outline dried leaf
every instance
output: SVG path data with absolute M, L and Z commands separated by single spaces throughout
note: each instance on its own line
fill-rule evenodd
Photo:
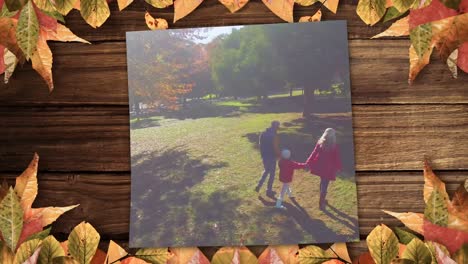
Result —
M 383 0 L 360 0 L 357 6 L 357 10 L 356 11 L 358 15 L 365 23 L 369 25 L 373 25 L 377 23 L 384 15 L 386 10 L 385 6 L 387 1 Z
M 391 20 L 399 17 L 406 13 L 404 12 L 399 12 L 395 7 L 391 7 L 389 8 L 388 8 L 383 19 L 383 21 L 384 23 Z
M 91 264 L 101 264 L 105 263 L 106 257 L 106 253 L 100 249 L 97 249 L 91 261 Z
M 119 9 L 119 11 L 122 11 L 124 9 L 134 1 L 132 0 L 117 0 Z
M 23 228 L 22 228 L 20 237 L 18 241 L 18 244 L 21 244 L 34 234 L 35 234 L 42 231 L 43 227 L 41 224 L 40 219 L 34 219 L 36 220 L 24 222 L 23 224 Z
M 55 6 L 57 11 L 61 13 L 62 15 L 66 15 L 73 9 L 74 5 L 76 2 L 76 0 L 54 0 L 55 2 Z
M 413 5 L 416 0 L 393 0 L 393 7 L 394 7 L 400 12 L 405 12 Z
M 169 255 L 168 248 L 147 248 L 145 249 L 140 249 L 135 253 L 135 257 L 139 258 L 153 264 L 166 263 L 166 262 L 169 257 Z
M 446 246 L 450 253 L 453 254 L 460 249 L 463 244 L 468 243 L 468 232 L 465 232 L 451 228 L 443 227 L 433 224 L 428 221 L 424 221 L 423 229 L 425 240 L 432 241 L 439 243 Z
M 330 260 L 334 258 L 334 255 L 329 253 L 318 247 L 317 246 L 309 245 L 299 250 L 298 259 L 299 263 L 318 264 L 320 264 L 326 261 Z
M 263 3 L 276 15 L 282 19 L 288 22 L 292 23 L 293 21 L 293 9 L 294 1 L 292 0 L 262 0 Z
M 188 263 L 205 264 L 209 264 L 210 262 L 206 256 L 196 247 L 187 247 L 183 248 L 170 248 L 171 256 L 167 261 L 167 264 L 177 264 Z
M 432 23 L 432 27 L 437 33 L 433 40 L 441 58 L 446 61 L 449 55 L 463 43 L 468 41 L 468 13 L 448 18 L 438 21 Z
M 404 251 L 402 256 L 404 259 L 408 259 L 411 260 L 417 264 L 420 264 L 431 263 L 432 259 L 430 250 L 428 248 L 420 239 L 416 238 L 414 238 L 407 246 L 405 251 Z
M 5 5 L 7 6 L 8 10 L 13 11 L 17 11 L 21 9 L 28 1 L 29 0 L 5 0 Z
M 418 56 L 413 46 L 411 45 L 409 49 L 409 59 L 410 63 L 409 76 L 408 83 L 412 83 L 421 70 L 429 63 L 431 54 L 432 54 L 433 49 L 433 45 L 431 45 L 428 51 L 421 57 Z
M 41 240 L 37 239 L 33 239 L 25 242 L 19 246 L 16 252 L 14 262 L 17 263 L 23 263 L 29 259 L 29 258 L 35 254 L 37 255 L 35 257 L 37 260 L 38 254 L 35 253 L 37 249 L 41 247 Z
M 424 56 L 425 53 L 429 50 L 431 46 L 432 34 L 432 28 L 430 24 L 424 24 L 416 27 L 410 30 L 410 35 L 411 43 L 416 52 L 416 53 L 420 58 Z
M 32 1 L 29 1 L 22 9 L 19 17 L 16 32 L 16 36 L 19 46 L 25 55 L 27 60 L 32 57 L 37 45 L 39 34 L 39 24 L 33 5 Z
M 437 0 L 432 0 L 428 6 L 423 8 L 415 9 L 410 9 L 409 20 L 410 29 L 417 27 L 419 25 L 425 24 L 434 21 L 440 20 L 449 17 L 457 15 L 457 12 L 453 10 L 446 7 Z
M 49 47 L 46 42 L 46 40 L 43 35 L 40 34 L 36 49 L 31 60 L 33 69 L 44 79 L 48 86 L 50 93 L 54 87 L 53 83 L 52 70 L 52 53 Z
M 110 16 L 110 12 L 108 4 L 106 0 L 80 0 L 80 12 L 82 16 L 88 24 L 94 28 L 100 27 L 108 18 Z
M 468 42 L 466 42 L 459 46 L 458 51 L 458 56 L 457 63 L 458 67 L 466 73 L 468 73 Z M 468 2 L 467 0 L 466 2 Z
M 46 39 L 49 40 L 65 42 L 79 42 L 83 43 L 92 44 L 91 43 L 84 39 L 77 37 L 70 29 L 65 26 L 61 24 L 58 24 L 57 27 L 56 31 L 47 30 L 40 33 L 45 34 Z
M 248 3 L 248 0 L 219 0 L 222 4 L 228 8 L 231 13 L 233 13 L 239 10 L 243 7 Z
M 32 160 L 26 169 L 21 175 L 16 178 L 16 182 L 14 190 L 20 199 L 20 202 L 24 212 L 27 212 L 31 207 L 36 197 L 38 192 L 37 177 L 37 173 L 39 157 L 35 152 Z
M 4 46 L 5 47 L 13 53 L 18 59 L 18 60 L 22 61 L 24 57 L 24 55 L 20 47 L 19 46 L 16 38 L 17 24 L 16 20 L 9 18 L 4 17 L 0 17 L 0 45 Z
M 298 245 L 284 245 L 280 246 L 268 246 L 261 254 L 258 259 L 258 264 L 262 264 L 281 263 L 282 260 L 282 263 L 293 264 L 299 263 L 297 257 L 297 253 L 299 249 Z
M 468 263 L 468 244 L 464 244 L 453 256 L 453 258 L 456 262 L 457 263 Z
M 456 79 L 457 77 L 458 68 L 457 68 L 458 50 L 459 49 L 457 49 L 453 51 L 447 59 L 446 63 L 452 75 L 452 77 Z
M 409 23 L 408 25 L 409 17 L 405 17 L 398 20 L 391 25 L 388 29 L 383 32 L 372 37 L 372 39 L 377 38 L 391 36 L 391 37 L 400 36 L 405 36 L 409 35 Z
M 34 3 L 37 7 L 38 8 L 44 11 L 52 12 L 56 10 L 54 6 L 50 1 L 51 0 L 33 0 Z
M 144 0 L 148 3 L 153 6 L 157 8 L 165 8 L 173 4 L 173 0 Z M 195 1 L 193 0 L 192 0 L 190 1 Z
M 43 227 L 44 227 L 53 223 L 59 217 L 64 213 L 77 207 L 79 204 L 75 205 L 74 205 L 62 207 L 50 207 L 36 208 L 32 208 L 30 212 L 27 216 L 28 221 L 31 221 L 33 219 L 41 219 L 41 223 Z
M 121 247 L 118 244 L 111 240 L 108 247 L 107 254 L 106 258 L 105 263 L 112 263 L 119 264 L 120 262 L 118 260 L 128 255 L 128 253 Z
M 302 6 L 309 6 L 315 3 L 316 2 L 320 1 L 318 0 L 295 0 L 295 4 L 296 3 Z
M 4 80 L 5 84 L 8 83 L 8 82 L 14 71 L 18 62 L 18 60 L 14 54 L 12 52 L 5 48 L 3 58 L 5 67 L 4 72 Z
M 404 244 L 405 245 L 409 244 L 414 238 L 418 238 L 417 236 L 409 232 L 397 227 L 395 227 L 394 230 L 399 239 L 400 243 Z
M 213 264 L 236 263 L 255 263 L 257 262 L 257 258 L 255 256 L 248 248 L 244 247 L 223 247 L 217 251 L 212 258 L 211 263 Z
M 398 240 L 396 236 L 391 229 L 386 226 L 382 224 L 374 228 L 369 234 L 366 239 L 367 243 L 370 253 L 376 264 L 388 264 L 398 255 L 399 245 Z
M 147 264 L 147 262 L 141 259 L 134 257 L 130 257 L 126 258 L 119 263 L 123 264 Z
M 11 186 L 7 194 L 0 204 L 0 230 L 4 240 L 9 248 L 13 250 L 16 249 L 17 243 L 19 239 L 23 225 L 23 212 L 20 204 L 19 199 Z
M 15 257 L 13 253 L 4 241 L 0 241 L 0 263 L 11 264 L 13 263 Z
M 51 227 L 48 227 L 48 228 L 33 234 L 27 237 L 25 241 L 26 241 L 34 239 L 38 239 L 43 240 L 48 236 L 49 236 L 51 229 Z M 23 229 L 24 231 L 24 228 Z
M 91 261 L 97 249 L 98 244 L 100 239 L 100 235 L 90 224 L 85 222 L 81 222 L 80 224 L 73 229 L 68 238 L 68 250 L 70 255 L 81 264 L 87 264 L 91 263 Z
M 48 236 L 42 241 L 42 245 L 38 260 L 38 264 L 46 264 L 51 263 L 54 258 L 57 257 L 61 256 L 65 256 L 65 253 L 59 242 L 52 236 Z
M 352 262 L 354 263 L 352 264 L 375 264 L 375 263 L 370 253 L 371 252 L 367 252 L 362 254 Z
M 320 9 L 312 16 L 304 16 L 299 19 L 299 22 L 317 22 L 321 20 L 322 13 Z
M 82 264 L 80 263 L 72 258 L 73 257 L 62 256 L 60 257 L 58 257 L 54 258 L 52 263 L 55 264 Z
M 321 1 L 325 7 L 333 13 L 336 14 L 338 6 L 339 0 L 321 0 Z
M 430 196 L 429 199 L 426 203 L 424 214 L 425 218 L 432 223 L 441 226 L 447 226 L 448 222 L 448 217 L 447 198 L 441 193 L 437 190 L 434 190 Z
M 346 244 L 347 243 L 335 243 L 327 250 L 325 251 L 332 254 L 333 256 L 338 257 L 350 263 L 351 261 Z
M 175 0 L 174 3 L 174 22 L 175 22 L 186 16 L 192 12 L 194 10 L 201 4 L 203 0 Z
M 459 9 L 459 6 L 461 2 L 461 0 L 440 0 L 445 6 L 452 9 L 457 10 Z M 436 1 L 438 0 L 434 0 Z
M 2 5 L 1 1 L 0 4 L 0 8 L 1 6 L 0 13 L 0 17 L 14 17 L 12 16 L 16 15 L 17 11 L 10 11 L 7 6 L 8 5 L 3 5 L 3 7 L 1 7 Z
M 438 263 L 447 264 L 458 264 L 455 261 L 450 258 L 451 257 L 447 255 L 437 246 L 439 245 L 435 245 L 436 258 L 437 258 Z
M 166 20 L 161 18 L 153 18 L 147 11 L 145 14 L 145 20 L 147 25 L 149 29 L 154 30 L 162 29 L 166 29 L 168 28 L 168 24 Z
M 398 213 L 384 210 L 384 212 L 400 220 L 405 226 L 414 231 L 420 234 L 423 234 L 423 222 L 424 218 L 423 214 L 417 213 L 407 212 L 409 213 Z

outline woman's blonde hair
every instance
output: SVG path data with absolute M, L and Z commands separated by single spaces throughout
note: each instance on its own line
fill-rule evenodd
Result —
M 330 148 L 336 145 L 336 131 L 332 128 L 327 128 L 324 132 L 323 134 L 318 141 L 318 142 L 316 143 L 325 148 Z

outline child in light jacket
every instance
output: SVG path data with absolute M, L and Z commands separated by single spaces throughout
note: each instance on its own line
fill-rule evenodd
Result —
M 283 198 L 286 193 L 291 199 L 292 193 L 290 186 L 291 181 L 292 182 L 293 178 L 294 170 L 298 169 L 305 168 L 306 163 L 300 163 L 290 160 L 291 152 L 285 148 L 281 153 L 281 158 L 278 162 L 280 171 L 279 176 L 279 180 L 283 183 L 281 191 L 276 203 L 276 208 L 280 208 L 284 209 L 285 208 L 282 204 Z

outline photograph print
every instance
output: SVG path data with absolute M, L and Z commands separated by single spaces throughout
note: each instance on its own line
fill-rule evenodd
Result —
M 348 50 L 346 21 L 196 28 L 155 31 L 131 32 L 126 34 L 129 96 L 131 155 L 131 198 L 130 247 L 269 245 L 344 242 L 357 241 L 359 237 L 353 139 Z

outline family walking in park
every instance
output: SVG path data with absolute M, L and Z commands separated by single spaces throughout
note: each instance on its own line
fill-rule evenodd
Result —
M 268 177 L 267 190 L 266 194 L 271 197 L 276 194 L 272 189 L 275 176 L 276 164 L 278 159 L 279 175 L 279 179 L 282 184 L 281 192 L 277 197 L 276 208 L 285 208 L 282 204 L 285 195 L 291 198 L 294 198 L 290 185 L 293 180 L 294 169 L 304 169 L 308 171 L 312 174 L 320 177 L 320 192 L 319 207 L 323 210 L 327 202 L 326 198 L 328 186 L 330 182 L 335 180 L 337 172 L 341 171 L 342 167 L 338 147 L 336 143 L 336 131 L 332 128 L 327 128 L 317 142 L 313 150 L 305 163 L 302 163 L 291 160 L 291 151 L 287 149 L 279 150 L 279 138 L 277 132 L 280 126 L 280 121 L 273 121 L 270 127 L 261 133 L 259 141 L 261 155 L 264 167 L 264 171 L 255 189 L 258 192 Z

